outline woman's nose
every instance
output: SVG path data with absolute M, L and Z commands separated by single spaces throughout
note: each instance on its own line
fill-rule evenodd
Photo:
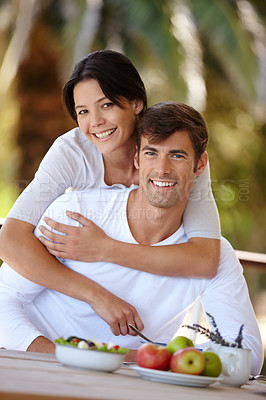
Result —
M 95 127 L 103 124 L 104 123 L 104 119 L 101 113 L 102 112 L 96 111 L 94 111 L 90 113 L 90 123 L 92 127 Z

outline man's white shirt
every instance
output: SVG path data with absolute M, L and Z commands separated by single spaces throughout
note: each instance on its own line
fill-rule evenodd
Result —
M 262 345 L 259 330 L 250 300 L 246 283 L 242 272 L 242 268 L 230 244 L 222 237 L 220 262 L 217 275 L 212 279 L 166 277 L 131 269 L 107 262 L 86 263 L 65 259 L 60 259 L 66 266 L 86 276 L 99 284 L 112 293 L 133 305 L 137 310 L 145 326 L 143 333 L 159 342 L 168 342 L 176 332 L 182 322 L 187 311 L 196 300 L 200 298 L 204 309 L 214 317 L 221 333 L 227 340 L 232 341 L 236 338 L 241 324 L 244 324 L 244 347 L 252 349 L 252 374 L 259 373 L 263 358 Z M 47 289 L 22 277 L 4 263 L 0 269 L 0 346 L 12 349 L 25 350 L 36 337 L 43 335 L 53 341 L 60 336 L 68 337 L 73 335 L 90 339 L 95 338 L 104 342 L 112 342 L 133 349 L 138 349 L 141 343 L 138 336 L 114 336 L 107 323 L 100 318 L 88 304 L 55 291 Z M 49 206 L 44 215 L 63 223 L 74 225 L 79 224 L 66 216 L 66 210 L 76 211 L 90 219 L 103 229 L 107 234 L 115 239 L 129 243 L 137 243 L 131 233 L 127 219 L 127 202 L 129 194 L 135 187 L 127 189 L 93 189 L 85 191 L 70 192 L 60 197 Z M 182 225 L 173 235 L 156 245 L 168 245 L 186 242 L 187 238 Z M 35 230 L 36 237 L 41 234 L 38 228 L 39 224 L 46 225 L 42 218 Z

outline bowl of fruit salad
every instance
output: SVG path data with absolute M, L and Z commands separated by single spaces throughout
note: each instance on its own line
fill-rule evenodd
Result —
M 56 348 L 56 352 L 55 354 L 58 361 L 67 366 L 77 368 L 111 372 L 120 368 L 124 360 L 126 354 L 129 350 L 121 347 L 112 343 L 106 344 L 94 339 L 92 340 L 88 340 L 72 336 L 67 339 L 61 337 L 55 340 Z

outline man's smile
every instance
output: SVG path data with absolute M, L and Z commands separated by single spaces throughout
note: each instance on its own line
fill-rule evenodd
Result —
M 153 184 L 154 185 L 158 187 L 171 187 L 175 185 L 176 185 L 177 182 L 168 181 L 154 180 L 150 179 L 150 180 Z

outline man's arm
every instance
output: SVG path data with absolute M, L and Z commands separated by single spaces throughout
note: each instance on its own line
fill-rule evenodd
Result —
M 25 307 L 27 303 L 32 302 L 37 295 L 43 290 L 43 287 L 27 280 L 18 274 L 5 263 L 0 268 L 0 339 L 1 346 L 10 349 L 25 351 L 28 347 L 36 338 L 43 334 L 32 323 L 25 312 Z
M 221 240 L 221 259 L 217 276 L 211 280 L 209 285 L 202 297 L 203 309 L 214 317 L 222 336 L 230 342 L 234 341 L 238 334 L 240 326 L 244 323 L 243 336 L 243 346 L 252 350 L 251 355 L 251 371 L 253 375 L 259 374 L 263 361 L 263 351 L 262 342 L 258 326 L 252 305 L 249 296 L 247 285 L 243 275 L 243 270 L 238 260 L 234 251 L 229 243 L 224 239 Z
M 36 351 L 42 352 L 44 348 L 46 353 L 54 350 L 48 342 L 42 338 L 38 339 L 34 344 L 35 339 L 44 336 L 42 332 L 32 323 L 24 309 L 28 302 L 32 302 L 34 299 L 44 288 L 24 278 L 4 263 L 0 270 L 0 345 L 10 349 Z M 131 305 L 106 290 L 95 282 L 87 280 L 92 283 L 89 291 L 91 298 L 90 305 L 99 316 L 109 324 L 110 328 L 114 335 L 125 335 L 130 333 L 129 323 L 139 327 L 139 329 L 143 330 L 143 324 L 135 308 Z
M 55 353 L 55 344 L 45 337 L 43 336 L 39 336 L 33 341 L 27 349 L 27 351 L 32 352 L 51 353 Z

